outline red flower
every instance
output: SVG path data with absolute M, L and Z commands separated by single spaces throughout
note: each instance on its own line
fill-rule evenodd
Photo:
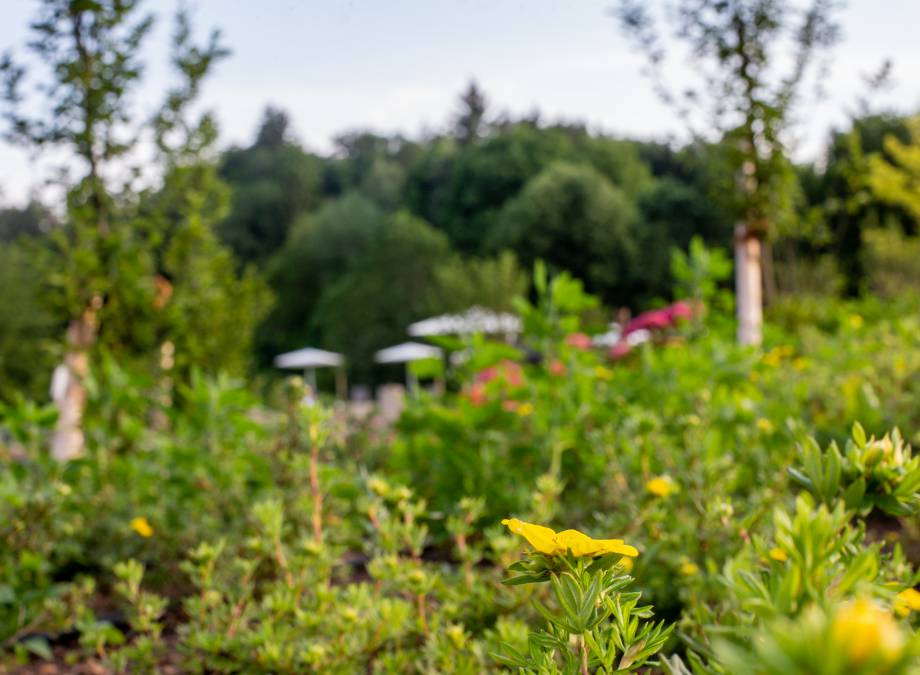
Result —
M 592 339 L 586 334 L 581 332 L 577 332 L 568 335 L 565 340 L 567 345 L 580 350 L 587 350 L 591 348 L 592 344 Z

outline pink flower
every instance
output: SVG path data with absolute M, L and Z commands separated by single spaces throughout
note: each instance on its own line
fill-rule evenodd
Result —
M 668 328 L 672 323 L 672 316 L 669 309 L 661 309 L 644 312 L 633 319 L 623 329 L 622 336 L 625 337 L 639 330 L 646 329 L 650 330 Z
M 521 367 L 517 362 L 506 359 L 493 366 L 484 369 L 475 376 L 476 383 L 486 384 L 495 380 L 499 379 L 503 380 L 506 384 L 512 387 L 518 387 L 524 384 L 523 372 Z
M 565 340 L 567 345 L 580 350 L 587 350 L 591 348 L 592 344 L 592 340 L 587 334 L 580 332 L 568 334 Z
M 506 399 L 502 401 L 502 409 L 508 412 L 513 412 L 518 409 L 519 404 L 517 401 L 510 399 Z
M 485 384 L 480 382 L 473 385 L 468 392 L 468 398 L 471 404 L 476 407 L 480 407 L 486 404 L 488 400 L 486 392 Z
M 610 353 L 610 357 L 614 360 L 620 360 L 630 353 L 631 347 L 627 341 L 622 340 L 613 346 Z
M 559 360 L 557 359 L 552 361 L 549 365 L 549 371 L 552 375 L 557 376 L 561 376 L 565 375 L 567 371 L 566 366 Z
M 505 359 L 499 364 L 501 369 L 502 375 L 506 383 L 513 388 L 522 386 L 524 383 L 524 377 L 522 368 L 519 363 Z
M 692 318 L 693 312 L 691 305 L 685 301 L 678 301 L 670 306 L 669 311 L 671 315 L 673 323 L 676 323 L 678 319 L 688 321 Z

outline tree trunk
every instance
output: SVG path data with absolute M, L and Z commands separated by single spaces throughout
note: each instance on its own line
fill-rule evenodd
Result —
M 743 224 L 738 224 L 735 231 L 735 253 L 736 299 L 738 326 L 738 342 L 744 345 L 760 345 L 762 341 L 762 283 L 761 260 L 761 242 L 758 236 L 754 234 Z
M 96 314 L 102 301 L 97 295 L 81 316 L 71 320 L 67 332 L 67 350 L 62 364 L 55 369 L 52 384 L 52 397 L 58 409 L 58 419 L 52 442 L 52 456 L 59 461 L 69 461 L 81 456 L 84 450 L 84 438 L 82 422 L 86 399 L 86 393 L 84 381 L 88 373 L 88 351 L 94 342 L 96 335 Z

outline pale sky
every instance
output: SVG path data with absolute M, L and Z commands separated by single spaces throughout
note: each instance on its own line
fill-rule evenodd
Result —
M 250 143 L 265 104 L 280 106 L 290 114 L 298 138 L 310 149 L 325 153 L 338 133 L 358 128 L 411 135 L 443 128 L 457 105 L 458 94 L 472 78 L 482 86 L 494 111 L 521 114 L 537 109 L 549 120 L 585 121 L 594 129 L 621 135 L 663 139 L 684 134 L 684 124 L 654 96 L 649 82 L 639 73 L 642 60 L 625 40 L 609 13 L 613 0 L 262 0 L 202 0 L 192 3 L 196 29 L 219 27 L 234 54 L 220 65 L 204 89 L 203 103 L 218 114 L 222 145 Z M 920 60 L 920 0 L 851 0 L 840 15 L 845 36 L 833 53 L 825 99 L 810 102 L 799 113 L 797 158 L 816 158 L 831 126 L 844 124 L 862 88 L 861 76 L 875 70 L 886 57 L 894 61 L 894 87 L 878 100 L 881 106 L 904 112 L 920 111 L 920 78 L 915 67 Z M 31 160 L 25 152 L 0 142 L 0 203 L 19 203 L 47 174 L 51 159 Z M 169 81 L 165 64 L 174 0 L 150 0 L 147 6 L 161 16 L 148 48 L 151 63 L 141 96 L 141 110 L 150 110 Z M 0 24 L 0 49 L 21 54 L 35 1 L 3 0 L 3 20 Z

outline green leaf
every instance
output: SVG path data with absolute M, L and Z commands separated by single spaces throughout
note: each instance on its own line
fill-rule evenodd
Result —
M 538 574 L 523 574 L 507 578 L 502 580 L 502 584 L 509 586 L 521 585 L 531 583 L 539 583 L 547 581 L 549 578 L 549 574 L 545 572 Z
M 867 440 L 865 431 L 858 421 L 854 423 L 852 429 L 852 437 L 854 441 L 858 446 L 863 447 L 867 444 Z
M 39 637 L 31 637 L 22 642 L 23 646 L 31 653 L 44 660 L 50 660 L 54 657 L 52 651 L 46 639 Z
M 796 482 L 806 489 L 812 492 L 815 492 L 815 487 L 810 478 L 797 469 L 791 467 L 787 469 L 787 471 L 791 478 Z
M 861 477 L 849 486 L 844 493 L 843 497 L 846 507 L 851 510 L 857 510 L 861 507 L 863 499 L 865 495 L 866 485 L 865 479 Z

